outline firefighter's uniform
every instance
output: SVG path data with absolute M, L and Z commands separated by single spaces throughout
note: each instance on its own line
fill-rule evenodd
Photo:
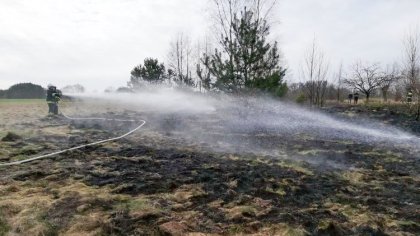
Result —
M 407 96 L 407 103 L 411 104 L 413 96 L 413 95 L 412 91 L 408 91 Z
M 48 86 L 47 95 L 46 99 L 49 109 L 48 114 L 51 115 L 57 115 L 58 113 L 58 102 L 60 101 L 61 97 L 61 91 L 55 88 L 57 87 L 54 86 Z

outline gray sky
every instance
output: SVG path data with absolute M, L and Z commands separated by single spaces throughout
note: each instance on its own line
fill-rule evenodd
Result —
M 125 86 L 131 69 L 146 57 L 156 57 L 163 61 L 167 58 L 170 42 L 180 31 L 190 35 L 193 41 L 199 39 L 209 32 L 209 1 L 204 0 L 35 0 L 0 0 L 0 88 L 4 89 L 17 82 L 31 82 L 46 86 L 49 82 L 61 87 L 70 84 L 80 83 L 90 90 L 102 91 L 108 87 Z M 401 60 L 402 39 L 409 28 L 420 23 L 420 0 L 280 0 L 274 16 L 280 23 L 273 28 L 272 33 L 279 40 L 285 61 L 290 69 L 289 79 L 298 80 L 298 71 L 304 52 L 315 36 L 331 62 L 331 68 L 335 70 L 341 60 L 346 66 L 357 60 L 380 62 L 384 65 Z

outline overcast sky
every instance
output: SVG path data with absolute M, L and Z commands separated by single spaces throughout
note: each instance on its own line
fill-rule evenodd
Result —
M 180 32 L 190 35 L 193 40 L 197 40 L 210 32 L 209 0 L 39 0 L 0 0 L 0 88 L 4 89 L 17 82 L 31 82 L 46 86 L 49 82 L 61 87 L 70 84 L 80 83 L 92 91 L 102 91 L 106 88 L 124 86 L 129 79 L 130 70 L 146 57 L 155 57 L 163 61 L 167 59 L 170 41 Z M 420 23 L 420 0 L 280 0 L 274 16 L 280 23 L 275 26 L 272 33 L 280 43 L 289 71 L 288 80 L 298 80 L 299 68 L 305 51 L 315 35 L 331 62 L 331 69 L 335 70 L 341 60 L 346 67 L 356 60 L 380 62 L 384 65 L 401 60 L 402 40 L 408 29 Z

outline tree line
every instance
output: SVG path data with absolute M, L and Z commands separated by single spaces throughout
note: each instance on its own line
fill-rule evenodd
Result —
M 260 0 L 250 1 L 228 0 L 214 0 L 215 10 L 215 17 L 217 41 L 214 47 L 207 38 L 202 48 L 199 44 L 194 51 L 191 42 L 187 36 L 180 34 L 171 44 L 168 60 L 168 66 L 154 58 L 146 58 L 143 62 L 132 69 L 128 88 L 120 88 L 119 91 L 135 90 L 149 84 L 165 84 L 173 86 L 190 87 L 202 92 L 217 91 L 236 94 L 249 93 L 265 93 L 280 97 L 284 96 L 287 91 L 287 85 L 284 79 L 287 70 L 281 61 L 280 52 L 277 42 L 269 39 L 270 33 L 270 25 L 268 18 L 276 1 Z
M 289 84 L 289 97 L 301 103 L 305 102 L 311 106 L 316 106 L 320 107 L 324 106 L 326 100 L 335 100 L 340 101 L 345 100 L 348 94 L 359 93 L 363 95 L 367 104 L 372 97 L 381 97 L 384 102 L 388 102 L 391 96 L 397 101 L 409 105 L 410 109 L 415 111 L 416 120 L 420 120 L 420 32 L 418 28 L 414 28 L 404 37 L 403 51 L 404 59 L 398 63 L 396 62 L 392 65 L 383 66 L 379 63 L 357 61 L 352 64 L 346 72 L 342 63 L 335 74 L 331 74 L 329 64 L 323 51 L 319 46 L 315 39 L 308 48 L 304 57 L 304 62 L 301 68 L 301 82 Z
M 0 98 L 9 99 L 41 99 L 45 98 L 46 94 L 46 89 L 39 85 L 31 83 L 18 83 L 14 85 L 13 85 L 6 90 L 0 90 Z M 78 84 L 74 84 L 76 85 L 68 85 L 62 88 L 63 93 L 85 93 L 85 89 L 82 85 Z
M 276 0 L 213 0 L 214 39 L 207 38 L 193 46 L 189 37 L 180 33 L 170 44 L 167 65 L 154 58 L 146 58 L 143 62 L 132 69 L 128 86 L 117 89 L 121 92 L 133 91 L 150 84 L 165 84 L 169 86 L 189 87 L 201 92 L 218 91 L 235 94 L 252 93 L 264 93 L 283 98 L 287 92 L 287 97 L 310 106 L 323 107 L 327 100 L 344 101 L 349 94 L 360 93 L 367 103 L 374 97 L 381 97 L 386 103 L 391 96 L 395 100 L 407 103 L 409 94 L 413 94 L 412 105 L 416 107 L 416 118 L 420 119 L 420 58 L 419 54 L 420 42 L 419 31 L 415 30 L 407 34 L 404 40 L 404 61 L 383 67 L 380 63 L 374 62 L 357 61 L 345 68 L 342 63 L 334 74 L 327 57 L 315 37 L 303 55 L 303 61 L 299 73 L 300 82 L 286 84 L 285 77 L 288 72 L 287 67 L 281 57 L 281 51 L 276 40 L 271 39 L 270 35 L 272 26 L 271 15 L 273 9 L 276 4 Z
M 30 83 L 17 83 L 19 84 L 12 85 L 9 89 L 5 90 L 0 90 L 0 98 L 13 99 L 36 99 L 45 98 L 45 89 L 38 85 Z

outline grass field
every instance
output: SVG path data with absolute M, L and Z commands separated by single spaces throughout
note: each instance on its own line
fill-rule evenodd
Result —
M 323 139 L 307 134 L 289 136 L 261 131 L 229 133 L 222 129 L 212 116 L 203 117 L 166 115 L 112 108 L 105 104 L 66 103 L 62 108 L 71 115 L 102 116 L 146 119 L 148 123 L 143 129 L 124 140 L 75 151 L 24 165 L 0 168 L 0 235 L 382 235 L 415 235 L 420 231 L 418 190 L 420 186 L 418 151 L 398 145 L 339 140 Z M 0 140 L 0 162 L 17 160 L 77 145 L 115 136 L 130 128 L 134 124 L 74 122 L 61 118 L 47 117 L 47 106 L 43 100 L 0 100 L 0 139 L 8 132 L 18 133 L 22 139 L 5 142 Z M 342 116 L 357 117 L 367 116 L 382 121 L 405 119 L 398 114 L 391 114 L 382 108 L 366 106 L 341 106 L 329 108 L 325 111 Z M 211 151 L 231 137 L 240 137 L 244 145 L 255 143 L 278 151 L 279 155 L 232 151 Z M 202 127 L 207 127 L 206 133 L 218 142 L 199 142 L 187 138 L 193 130 L 204 134 Z
M 45 99 L 0 99 L 0 103 L 3 104 L 37 104 L 45 102 Z

